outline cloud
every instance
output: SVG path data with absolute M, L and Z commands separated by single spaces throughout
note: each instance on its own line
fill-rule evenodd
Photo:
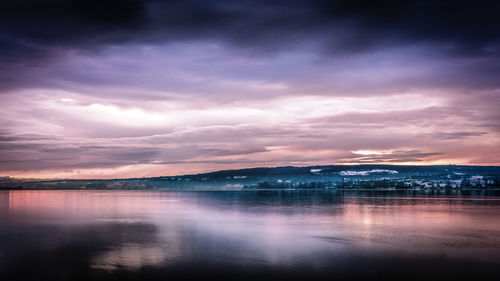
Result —
M 436 120 L 442 121 L 449 118 L 453 118 L 456 113 L 455 109 L 447 107 L 439 107 L 434 106 L 421 109 L 409 110 L 397 110 L 382 112 L 371 112 L 367 113 L 353 112 L 331 116 L 326 116 L 318 118 L 313 118 L 305 121 L 320 126 L 324 126 L 328 124 L 336 126 L 364 126 L 373 127 L 396 126 L 404 126 L 414 124 L 422 125 L 429 123 L 436 122 Z
M 471 132 L 464 131 L 460 132 L 434 132 L 430 134 L 430 137 L 440 139 L 448 139 L 452 140 L 465 138 L 469 137 L 473 137 L 480 136 L 487 134 L 486 132 L 481 132 L 473 131 Z
M 73 50 L 94 50 L 105 46 L 144 43 L 172 42 L 190 40 L 215 40 L 241 49 L 259 53 L 280 50 L 292 46 L 317 45 L 328 53 L 343 54 L 370 52 L 382 47 L 404 45 L 432 44 L 442 49 L 443 53 L 451 55 L 484 57 L 499 56 L 498 32 L 500 21 L 497 16 L 500 6 L 497 2 L 484 0 L 476 1 L 379 1 L 375 4 L 369 0 L 349 1 L 345 0 L 329 1 L 320 0 L 306 1 L 242 1 L 222 0 L 210 1 L 188 0 L 100 0 L 72 0 L 68 1 L 50 0 L 24 0 L 20 1 L 4 1 L 0 6 L 0 53 L 3 60 L 9 58 L 9 69 L 28 60 L 42 64 L 64 55 Z
M 74 0 L 70 1 L 48 0 L 41 1 L 26 0 L 1 3 L 2 19 L 15 25 L 7 34 L 17 35 L 17 38 L 27 38 L 38 43 L 45 42 L 53 44 L 68 43 L 76 45 L 141 40 L 178 40 L 184 38 L 220 37 L 236 44 L 266 46 L 304 38 L 308 33 L 324 35 L 333 42 L 329 44 L 347 50 L 362 50 L 374 45 L 374 41 L 417 40 L 430 40 L 458 42 L 465 47 L 481 46 L 496 41 L 499 22 L 496 16 L 500 5 L 493 1 L 414 1 L 380 1 L 376 3 L 367 0 L 347 1 L 342 0 L 332 1 L 315 0 L 311 1 L 242 1 L 220 0 L 213 1 L 185 0 L 127 0 L 123 1 L 113 0 Z M 35 33 L 33 26 L 39 27 Z
M 419 150 L 401 150 L 399 151 L 393 151 L 382 153 L 363 154 L 359 153 L 354 153 L 350 156 L 344 157 L 341 161 L 345 163 L 358 163 L 362 164 L 381 163 L 392 163 L 396 164 L 398 163 L 417 162 L 428 161 L 430 157 L 438 156 L 444 154 L 440 152 L 423 152 Z
M 228 168 L 267 165 L 358 163 L 498 163 L 500 86 L 499 4 L 492 1 L 322 1 L 241 1 L 79 0 L 23 0 L 0 2 L 0 101 L 3 107 L 0 125 L 0 174 L 55 171 L 66 169 L 106 170 L 107 175 L 161 175 L 178 171 L 204 171 L 216 169 L 210 164 Z M 357 155 L 351 151 L 390 151 L 386 154 Z
M 441 94 L 433 96 L 408 95 L 345 97 L 311 96 L 295 96 L 264 100 L 253 100 L 245 106 L 229 103 L 206 106 L 192 101 L 185 103 L 175 101 L 134 102 L 81 95 L 62 91 L 26 91 L 8 94 L 0 138 L 1 170 L 4 174 L 43 173 L 65 170 L 79 170 L 80 174 L 64 174 L 70 176 L 94 175 L 96 170 L 107 171 L 107 176 L 128 175 L 123 169 L 133 169 L 137 175 L 160 175 L 213 170 L 219 168 L 286 165 L 310 165 L 340 163 L 462 163 L 495 157 L 498 144 L 494 127 L 477 126 L 495 119 L 495 92 L 455 95 Z M 111 111 L 88 111 L 95 104 L 114 104 Z M 161 120 L 170 120 L 174 115 L 178 122 L 154 122 L 147 116 L 159 116 Z M 367 155 L 352 153 L 361 150 L 391 152 Z M 129 113 L 140 112 L 137 116 Z

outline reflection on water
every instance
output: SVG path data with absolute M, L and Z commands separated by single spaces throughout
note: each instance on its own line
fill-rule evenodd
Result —
M 181 270 L 185 277 L 208 268 L 210 273 L 217 274 L 230 268 L 236 272 L 257 273 L 272 271 L 281 276 L 326 276 L 330 273 L 345 277 L 376 278 L 382 276 L 398 278 L 415 270 L 415 276 L 437 278 L 436 272 L 450 275 L 450 269 L 458 267 L 457 274 L 470 274 L 486 278 L 494 276 L 500 263 L 500 197 L 440 197 L 390 194 L 349 194 L 334 192 L 253 191 L 183 192 L 107 191 L 0 191 L 0 276 L 27 280 L 33 277 L 52 278 L 63 275 L 69 280 L 78 275 L 81 280 L 119 278 L 148 274 L 148 278 L 178 277 Z
M 121 267 L 125 267 L 132 270 L 136 270 L 144 266 L 149 266 L 159 264 L 163 261 L 165 257 L 162 249 L 156 245 L 147 246 L 136 243 L 125 243 L 117 248 L 103 253 L 92 260 L 92 267 L 102 269 L 113 270 Z

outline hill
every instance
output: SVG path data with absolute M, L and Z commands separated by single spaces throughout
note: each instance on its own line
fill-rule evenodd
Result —
M 234 190 L 257 189 L 354 189 L 387 190 L 469 190 L 500 189 L 500 166 L 459 166 L 455 165 L 427 166 L 381 165 L 325 165 L 320 166 L 296 167 L 292 166 L 278 167 L 264 167 L 234 170 L 225 170 L 200 174 L 160 177 L 101 180 L 21 180 L 10 178 L 0 178 L 0 189 L 39 189 L 43 190 L 54 189 L 85 189 L 98 190 L 121 189 L 164 189 L 187 190 Z

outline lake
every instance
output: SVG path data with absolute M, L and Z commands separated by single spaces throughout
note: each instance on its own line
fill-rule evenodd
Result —
M 197 191 L 186 192 L 117 190 L 113 191 L 0 191 L 0 280 L 198 280 L 202 278 L 253 280 L 311 280 L 315 279 L 362 280 L 454 280 L 461 279 L 498 280 L 500 271 L 500 196 L 423 195 L 400 192 L 280 191 Z

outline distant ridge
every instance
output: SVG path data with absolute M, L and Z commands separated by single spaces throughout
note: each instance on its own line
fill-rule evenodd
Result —
M 27 189 L 100 189 L 104 190 L 121 189 L 145 189 L 208 190 L 278 189 L 351 189 L 388 190 L 483 190 L 500 189 L 500 166 L 435 165 L 390 165 L 366 164 L 364 165 L 318 165 L 302 167 L 291 166 L 271 167 L 261 167 L 231 170 L 224 170 L 206 173 L 142 178 L 86 180 L 80 179 L 36 180 L 19 180 L 5 177 L 0 179 L 0 190 Z
M 304 173 L 308 172 L 312 169 L 321 169 L 324 171 L 340 171 L 348 169 L 352 170 L 375 169 L 380 168 L 396 170 L 399 172 L 413 170 L 418 170 L 423 171 L 454 167 L 459 169 L 464 168 L 491 168 L 500 170 L 500 166 L 467 165 L 457 165 L 453 164 L 443 165 L 405 165 L 383 164 L 365 164 L 347 165 L 339 164 L 337 165 L 324 165 L 302 166 L 288 166 L 266 167 L 259 167 L 236 169 L 220 170 L 211 172 L 192 174 L 184 174 L 172 176 L 168 176 L 150 177 L 153 178 L 188 177 L 206 176 L 233 175 L 260 174 L 278 174 L 295 173 L 297 172 Z

